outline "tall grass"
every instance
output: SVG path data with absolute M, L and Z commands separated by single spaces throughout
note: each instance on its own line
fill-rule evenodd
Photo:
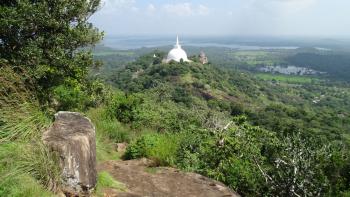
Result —
M 106 113 L 106 107 L 100 107 L 91 109 L 87 112 L 87 116 L 91 119 L 96 128 L 96 150 L 97 160 L 100 162 L 108 160 L 115 160 L 119 159 L 120 155 L 116 151 L 117 143 L 124 142 L 129 142 L 133 134 L 133 133 L 130 129 L 123 125 L 114 118 L 109 117 Z
M 56 156 L 47 149 L 41 140 L 42 133 L 47 128 L 50 123 L 50 119 L 42 112 L 38 101 L 31 88 L 32 86 L 25 74 L 20 75 L 15 72 L 9 66 L 0 65 L 0 178 L 0 196 L 23 196 L 23 191 L 27 191 L 24 196 L 48 196 L 52 195 L 44 188 L 55 190 L 59 179 L 59 168 Z
M 23 76 L 16 74 L 10 67 L 4 66 L 0 68 L 0 143 L 13 140 L 29 140 L 33 138 L 38 138 L 50 121 L 40 109 L 39 103 L 32 91 L 30 89 L 32 86 L 30 81 L 23 82 Z

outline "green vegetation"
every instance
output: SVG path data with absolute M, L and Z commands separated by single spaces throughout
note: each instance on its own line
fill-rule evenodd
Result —
M 36 93 L 41 104 L 50 106 L 54 105 L 53 98 L 58 99 L 63 97 L 59 96 L 56 97 L 55 93 L 62 95 L 70 94 L 83 95 L 80 92 L 87 88 L 86 76 L 90 67 L 95 64 L 90 50 L 81 50 L 81 48 L 93 45 L 102 38 L 102 34 L 95 28 L 87 20 L 99 7 L 100 0 L 94 0 L 88 1 L 84 0 L 70 1 L 35 1 L 25 0 L 23 1 L 2 1 L 0 4 L 0 60 L 4 62 L 13 69 L 16 73 L 21 74 L 25 71 L 25 77 L 33 82 Z M 65 106 L 59 109 L 64 109 Z M 67 99 L 65 95 L 63 98 Z
M 82 49 L 92 45 L 101 39 L 102 35 L 87 19 L 98 9 L 100 1 L 96 0 L 87 1 L 83 0 L 73 1 L 32 1 L 28 0 L 18 1 L 0 1 L 0 8 L 0 138 L 0 196 L 52 196 L 58 189 L 60 182 L 60 172 L 57 155 L 51 152 L 42 142 L 42 134 L 51 123 L 53 113 L 59 110 L 85 110 L 89 107 L 101 104 L 107 96 L 105 86 L 97 80 L 88 80 L 88 72 L 91 66 L 96 65 L 88 48 Z
M 273 74 L 261 73 L 257 73 L 259 74 L 254 74 L 259 78 L 260 78 L 264 80 L 273 81 L 283 82 L 300 84 L 301 83 L 311 83 L 320 81 L 320 79 L 315 77 L 305 76 L 295 76 L 289 75 Z
M 24 194 L 27 196 L 36 196 L 40 193 L 41 196 L 50 196 L 50 192 L 44 192 L 46 187 L 56 191 L 59 180 L 59 168 L 56 156 L 51 153 L 41 142 L 41 135 L 44 130 L 50 123 L 50 119 L 41 111 L 39 103 L 33 94 L 26 88 L 21 76 L 13 72 L 11 68 L 5 66 L 0 68 L 0 82 L 1 86 L 0 93 L 0 102 L 1 106 L 0 115 L 0 175 L 2 178 L 0 181 L 0 196 L 20 196 Z
M 172 134 L 168 134 L 148 133 L 150 134 L 145 134 L 140 137 L 131 143 L 128 147 L 125 155 L 125 159 L 133 159 L 137 158 L 146 157 L 150 158 L 160 165 L 170 165 L 174 164 L 176 158 L 174 156 L 177 154 L 179 143 L 182 139 L 181 140 L 181 135 Z
M 29 175 L 19 175 L 7 181 L 1 185 L 0 192 L 0 196 L 23 197 L 21 196 L 34 197 L 40 196 L 47 197 L 53 197 L 54 195 L 46 190 L 40 183 Z
M 73 110 L 85 113 L 96 126 L 97 161 L 146 157 L 154 160 L 157 165 L 178 167 L 182 170 L 199 173 L 224 183 L 244 196 L 347 196 L 350 192 L 350 154 L 349 150 L 350 136 L 350 86 L 348 82 L 348 59 L 345 54 L 317 53 L 307 49 L 286 50 L 242 51 L 227 49 L 210 48 L 208 56 L 214 64 L 201 65 L 193 55 L 191 63 L 181 62 L 162 63 L 165 53 L 158 50 L 140 56 L 146 49 L 135 51 L 116 51 L 105 47 L 95 48 L 95 60 L 90 49 L 102 36 L 87 20 L 98 8 L 100 0 L 54 1 L 1 1 L 0 7 L 0 196 L 52 196 L 60 184 L 58 158 L 41 141 L 42 133 L 51 123 L 53 114 L 59 110 Z M 256 72 L 258 67 L 269 65 L 284 65 L 290 63 L 329 73 L 326 77 L 339 78 L 344 82 L 324 80 L 324 76 L 308 77 L 262 74 L 255 76 L 246 71 Z M 115 180 L 106 172 L 99 172 L 96 195 L 101 195 L 103 188 L 126 189 L 123 185 Z M 116 152 L 116 143 L 130 143 L 123 157 Z M 98 60 L 106 63 L 99 71 Z
M 245 64 L 250 67 L 254 67 L 263 65 L 266 66 L 272 66 L 276 65 L 285 64 L 285 62 L 282 57 L 284 57 L 281 52 L 277 51 L 236 51 L 231 54 L 234 59 L 241 64 Z
M 349 62 L 350 62 L 349 54 L 339 53 L 330 52 L 326 54 L 304 53 L 299 53 L 293 56 L 288 57 L 286 60 L 291 63 L 299 66 L 306 67 L 325 72 L 334 80 L 341 80 L 349 82 L 350 66 Z
M 121 183 L 115 180 L 108 172 L 104 171 L 98 173 L 98 177 L 96 189 L 96 195 L 99 196 L 103 196 L 103 189 L 107 188 L 114 189 L 121 191 L 125 191 L 126 189 L 126 187 Z
M 189 171 L 193 171 L 221 181 L 245 196 L 257 196 L 263 193 L 267 195 L 302 196 L 328 195 L 337 196 L 347 191 L 350 178 L 346 172 L 349 168 L 348 139 L 345 137 L 350 126 L 347 118 L 350 105 L 346 101 L 350 93 L 348 85 L 334 87 L 321 81 L 313 83 L 301 77 L 296 77 L 294 81 L 283 81 L 283 83 L 272 83 L 259 80 L 247 73 L 218 68 L 212 65 L 203 65 L 196 63 L 177 63 L 163 64 L 153 59 L 151 53 L 140 58 L 114 73 L 107 80 L 123 91 L 107 107 L 110 115 L 125 125 L 130 125 L 131 129 L 140 131 L 132 139 L 125 155 L 126 159 L 145 157 L 155 160 L 158 165 L 170 165 Z
M 96 152 L 97 157 L 97 161 L 100 162 L 110 160 L 116 160 L 120 159 L 120 155 L 116 152 L 115 148 L 117 143 L 130 141 L 133 131 L 126 126 L 121 124 L 116 118 L 112 118 L 107 115 L 107 109 L 104 107 L 99 107 L 97 108 L 93 108 L 88 111 L 87 115 L 92 121 L 96 128 L 96 138 L 97 154 Z

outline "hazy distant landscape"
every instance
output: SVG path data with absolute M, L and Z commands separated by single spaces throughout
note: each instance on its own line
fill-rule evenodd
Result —
M 331 78 L 334 80 L 348 80 L 350 73 L 348 58 L 350 54 L 350 43 L 348 40 L 339 38 L 338 40 L 302 38 L 298 38 L 248 37 L 213 37 L 189 36 L 183 38 L 181 42 L 189 55 L 196 55 L 201 51 L 205 52 L 212 63 L 225 67 L 237 68 L 253 72 L 262 72 L 266 73 L 288 75 L 306 75 L 312 78 Z M 169 44 L 173 42 L 174 37 L 166 36 L 131 36 L 127 37 L 119 36 L 108 36 L 95 48 L 94 53 L 97 59 L 101 59 L 105 61 L 107 66 L 114 64 L 114 68 L 134 60 L 138 57 L 156 50 L 168 51 L 173 47 Z M 314 58 L 316 60 L 309 62 L 310 58 Z M 324 59 L 318 63 L 316 59 L 320 59 Z M 334 64 L 340 67 L 335 69 Z
M 326 50 L 350 50 L 350 39 L 344 38 L 332 39 L 304 37 L 299 38 L 293 37 L 254 37 L 250 36 L 246 37 L 220 36 L 182 36 L 181 35 L 181 40 L 184 46 L 209 47 L 225 47 L 233 49 L 248 50 L 271 49 L 282 49 L 311 48 L 316 48 Z M 154 47 L 168 46 L 170 42 L 174 40 L 175 35 L 163 36 L 165 35 L 145 36 L 115 36 L 107 35 L 102 42 L 103 45 L 116 49 L 135 49 L 145 47 L 149 48 Z

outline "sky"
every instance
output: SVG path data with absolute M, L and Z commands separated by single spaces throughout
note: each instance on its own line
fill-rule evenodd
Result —
M 350 0 L 193 0 L 189 1 L 159 0 L 102 0 L 101 8 L 89 19 L 95 26 L 104 31 L 106 35 L 192 35 L 215 36 L 219 35 L 230 36 L 310 36 L 335 37 L 338 36 L 346 37 L 350 36 Z

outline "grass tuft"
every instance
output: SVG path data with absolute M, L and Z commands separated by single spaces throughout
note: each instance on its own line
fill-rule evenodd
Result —
M 98 174 L 98 177 L 96 191 L 96 195 L 99 196 L 103 196 L 103 189 L 109 188 L 110 189 L 115 189 L 119 191 L 126 191 L 127 189 L 125 185 L 124 184 L 117 181 L 107 172 L 105 171 L 103 171 Z
M 59 174 L 60 174 L 57 156 L 52 153 L 48 149 L 42 142 L 41 138 L 43 131 L 47 128 L 51 121 L 41 109 L 38 101 L 35 95 L 30 88 L 30 83 L 25 76 L 17 74 L 9 67 L 4 66 L 0 68 L 0 178 L 0 196 L 50 196 L 49 190 L 56 191 L 59 180 Z

